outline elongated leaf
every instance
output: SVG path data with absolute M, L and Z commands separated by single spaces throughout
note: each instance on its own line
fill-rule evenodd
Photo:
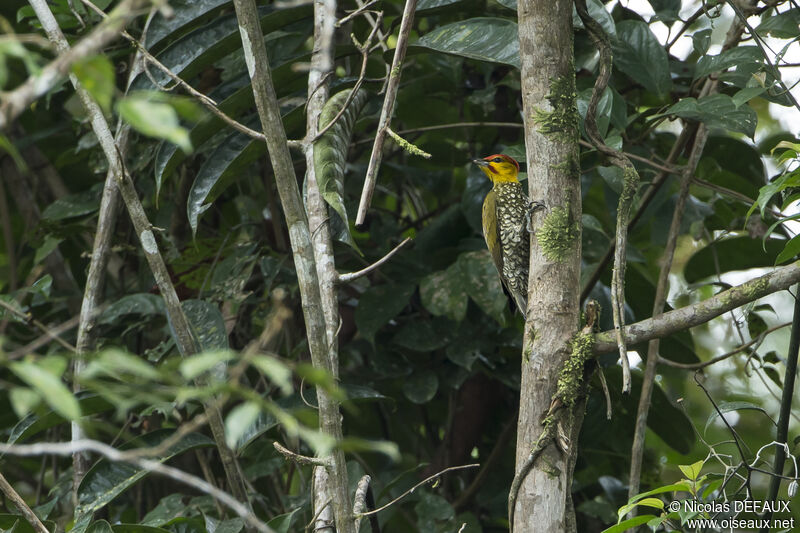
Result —
M 163 300 L 160 296 L 147 293 L 140 293 L 125 296 L 116 301 L 103 311 L 98 320 L 98 324 L 116 324 L 124 317 L 131 314 L 146 315 L 163 315 L 165 311 Z
M 78 488 L 78 507 L 76 511 L 76 522 L 82 518 L 98 511 L 139 480 L 148 474 L 147 471 L 127 463 L 111 461 L 104 459 L 93 466 L 86 474 Z M 200 447 L 208 447 L 213 446 L 213 442 L 209 438 L 197 433 L 190 433 L 172 446 L 163 454 L 152 459 L 162 462 L 183 452 Z M 175 430 L 165 429 L 150 433 L 127 443 L 121 448 L 126 449 L 137 447 L 154 447 L 173 434 Z
M 182 306 L 191 325 L 194 333 L 200 345 L 201 351 L 224 350 L 229 347 L 227 334 L 223 317 L 217 305 L 211 303 L 206 301 L 193 299 L 182 302 Z
M 672 87 L 667 53 L 652 32 L 647 24 L 641 21 L 625 20 L 617 24 L 617 38 L 612 40 L 614 66 L 650 91 L 659 95 L 666 95 Z
M 487 62 L 508 64 L 519 69 L 519 45 L 516 23 L 505 19 L 495 18 L 474 18 L 439 27 L 423 36 L 409 48 L 424 48 L 438 52 L 460 56 Z
M 169 45 L 164 51 L 157 54 L 157 58 L 173 72 L 185 79 L 189 79 L 200 73 L 202 69 L 241 47 L 238 23 L 234 13 L 216 18 L 204 26 L 192 31 Z M 277 9 L 271 6 L 260 6 L 259 12 L 263 32 L 268 33 L 282 28 L 289 24 L 309 17 L 311 13 L 310 4 L 291 8 Z M 140 74 L 131 85 L 131 90 L 144 89 L 156 89 L 146 75 Z M 152 76 L 161 86 L 170 83 L 170 78 L 159 70 L 151 69 Z
M 762 35 L 769 35 L 773 37 L 784 39 L 789 39 L 796 38 L 798 33 L 798 25 L 800 25 L 800 9 L 794 8 L 780 13 L 775 12 L 770 16 L 763 16 L 762 21 L 756 29 L 757 32 Z
M 114 68 L 109 59 L 104 55 L 97 55 L 76 62 L 72 67 L 72 71 L 81 83 L 81 84 L 92 96 L 106 114 L 110 113 L 112 97 L 115 87 L 115 75 Z
M 359 332 L 363 337 L 372 342 L 378 330 L 392 319 L 399 314 L 408 303 L 414 291 L 415 287 L 411 285 L 399 285 L 389 284 L 371 287 L 362 295 L 355 313 L 355 322 Z
M 190 190 L 187 201 L 187 214 L 192 232 L 196 234 L 198 224 L 200 216 L 211 206 L 211 202 L 238 178 L 242 177 L 242 171 L 266 152 L 266 144 L 262 141 L 253 139 L 245 134 L 236 132 L 227 137 L 209 156 L 198 172 Z M 301 118 L 302 107 L 296 107 L 291 112 L 284 115 L 286 129 L 290 130 L 290 121 L 296 121 Z M 253 120 L 249 124 L 255 126 L 258 120 Z
M 604 4 L 599 0 L 587 0 L 586 4 L 589 15 L 596 21 L 597 21 L 609 37 L 616 36 L 616 26 L 610 13 L 605 8 Z M 584 29 L 583 23 L 580 19 L 573 5 L 573 27 Z
M 262 411 L 258 403 L 249 401 L 238 405 L 232 409 L 225 419 L 225 437 L 227 445 L 234 450 L 237 444 L 243 436 L 251 432 L 251 427 L 256 424 Z
M 502 326 L 505 322 L 502 314 L 509 303 L 503 291 L 498 273 L 489 253 L 486 249 L 481 251 L 469 252 L 460 255 L 457 262 L 460 268 L 460 279 L 468 294 L 486 314 L 496 319 Z
M 346 243 L 357 249 L 349 230 L 349 221 L 344 203 L 344 180 L 347 154 L 353 127 L 360 112 L 367 100 L 368 94 L 362 90 L 354 96 L 352 101 L 340 118 L 314 145 L 314 163 L 315 173 L 319 189 L 324 199 L 336 212 L 342 220 L 347 231 Z M 324 128 L 331 122 L 342 108 L 352 90 L 346 90 L 338 93 L 329 99 L 323 108 L 319 118 L 319 127 Z
M 47 404 L 56 412 L 67 420 L 78 420 L 81 416 L 81 411 L 79 403 L 72 393 L 61 380 L 59 376 L 57 376 L 41 366 L 27 361 L 17 361 L 9 364 L 10 369 L 20 379 L 34 389 Z
M 139 132 L 145 135 L 166 140 L 177 145 L 185 152 L 192 152 L 192 146 L 188 132 L 180 123 L 178 114 L 174 108 L 168 104 L 155 101 L 150 99 L 144 94 L 137 93 L 126 97 L 117 103 L 117 109 L 123 119 Z
M 59 413 L 54 410 L 40 416 L 35 414 L 31 414 L 18 422 L 12 429 L 8 439 L 8 444 L 13 444 L 17 442 L 22 442 L 39 433 L 66 421 Z M 97 395 L 93 394 L 89 395 L 83 394 L 83 396 L 77 399 L 82 415 L 86 416 L 112 410 L 113 406 L 105 399 Z
M 718 404 L 717 409 L 710 413 L 706 421 L 704 428 L 704 433 L 708 428 L 716 419 L 720 417 L 720 413 L 724 414 L 730 412 L 744 410 L 753 410 L 762 412 L 772 422 L 773 426 L 775 423 L 770 417 L 768 412 L 763 407 L 747 402 L 738 401 L 736 402 L 721 402 Z
M 737 106 L 729 95 L 721 94 L 714 94 L 697 99 L 690 97 L 683 98 L 665 111 L 662 115 L 675 115 L 684 119 L 695 120 L 705 123 L 710 127 L 719 127 L 743 133 L 753 138 L 758 118 L 756 113 L 753 109 L 746 105 Z
M 715 56 L 711 56 L 705 55 L 698 61 L 695 67 L 694 78 L 696 79 L 710 74 L 719 71 L 746 63 L 760 62 L 762 55 L 760 51 L 757 47 L 737 47 L 722 52 Z
M 160 11 L 153 19 L 148 28 L 146 43 L 150 49 L 156 47 L 167 37 L 173 37 L 176 31 L 192 23 L 196 24 L 198 20 L 218 10 L 226 4 L 230 4 L 230 0 L 170 0 L 171 16 L 167 17 L 163 16 Z

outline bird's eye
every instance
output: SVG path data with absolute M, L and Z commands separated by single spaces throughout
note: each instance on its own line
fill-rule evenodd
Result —
M 501 157 L 497 157 L 492 160 L 492 161 L 496 163 L 500 163 L 504 161 L 503 160 Z

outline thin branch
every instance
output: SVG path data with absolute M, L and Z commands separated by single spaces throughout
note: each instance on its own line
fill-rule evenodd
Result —
M 265 139 L 263 134 L 252 129 L 234 119 L 219 109 L 218 103 L 208 96 L 200 92 L 193 87 L 176 74 L 148 51 L 142 43 L 127 32 L 123 30 L 121 33 L 122 37 L 132 43 L 148 63 L 150 63 L 163 72 L 175 82 L 177 86 L 182 88 L 208 109 L 211 113 L 234 129 L 254 139 L 264 141 Z M 102 10 L 89 0 L 81 0 L 85 5 L 104 17 L 109 17 Z
M 366 512 L 361 513 L 357 516 L 367 516 L 375 514 L 386 509 L 412 493 L 418 488 L 439 477 L 448 472 L 453 471 L 479 467 L 481 464 L 475 463 L 473 464 L 455 466 L 446 468 L 441 471 L 430 476 L 418 483 L 390 502 L 376 509 Z
M 417 0 L 406 0 L 391 68 L 385 94 L 384 101 L 370 158 L 355 223 L 358 226 L 363 226 L 377 181 L 377 175 L 382 157 L 383 146 L 391 120 L 398 91 L 402 67 L 416 8 Z
M 272 447 L 287 459 L 301 465 L 306 465 L 324 467 L 330 466 L 329 461 L 323 458 L 311 457 L 298 454 L 286 448 L 276 441 L 274 441 Z
M 351 12 L 346 16 L 336 22 L 336 28 L 340 27 L 352 19 L 360 14 L 368 8 L 377 3 L 380 0 L 370 0 L 370 1 L 362 5 L 357 9 Z M 377 29 L 379 25 L 377 23 L 373 25 L 373 32 Z
M 788 265 L 777 268 L 764 275 L 728 289 L 697 303 L 668 312 L 656 318 L 650 318 L 625 326 L 624 333 L 630 344 L 637 344 L 657 337 L 661 338 L 704 323 L 731 310 L 778 291 L 788 289 L 791 285 L 800 282 L 800 260 Z M 611 352 L 616 346 L 614 340 L 615 331 L 604 331 L 595 337 L 594 352 L 597 354 Z
M 639 161 L 655 169 L 668 174 L 677 174 L 683 171 L 679 168 L 660 164 L 649 159 L 630 152 L 622 151 L 621 153 L 630 159 Z M 579 144 L 584 147 L 591 148 L 596 148 L 590 143 L 583 140 L 579 140 Z
M 13 360 L 18 359 L 34 352 L 41 347 L 52 341 L 54 336 L 59 337 L 64 333 L 78 326 L 80 320 L 80 316 L 75 316 L 65 322 L 47 330 L 44 334 L 26 345 L 16 349 L 5 356 L 9 360 Z
M 56 342 L 71 352 L 76 352 L 75 346 L 60 338 L 59 334 L 52 330 L 29 314 L 22 312 L 3 300 L 0 300 L 0 307 L 13 314 L 23 320 L 27 323 L 31 324 L 41 331 L 50 339 Z
M 18 509 L 33 528 L 36 533 L 50 533 L 38 517 L 19 494 L 15 490 L 0 472 L 0 490 Z
M 379 260 L 363 269 L 355 272 L 339 274 L 338 279 L 338 283 L 349 283 L 370 273 L 378 268 L 387 262 L 405 245 L 413 239 L 410 237 L 406 237 L 405 239 Z
M 68 442 L 45 442 L 27 445 L 17 445 L 0 443 L 0 453 L 24 457 L 44 455 L 57 455 L 66 456 L 85 451 L 94 452 L 110 460 L 128 463 L 147 471 L 162 475 L 200 491 L 213 497 L 230 509 L 252 527 L 264 533 L 275 533 L 272 529 L 258 518 L 248 507 L 227 493 L 219 489 L 202 479 L 156 460 L 135 457 L 101 442 L 88 439 Z
M 777 330 L 791 325 L 791 323 L 785 323 L 773 327 L 766 330 L 750 341 L 734 349 L 720 355 L 716 356 L 709 360 L 696 363 L 682 363 L 671 360 L 658 355 L 658 363 L 669 367 L 691 370 L 698 370 L 712 365 L 729 358 L 749 348 L 754 345 L 760 345 L 767 335 Z
M 110 13 L 108 18 L 100 24 L 88 35 L 71 47 L 65 42 L 55 43 L 59 55 L 35 76 L 30 77 L 21 86 L 4 95 L 3 102 L 0 106 L 0 132 L 8 127 L 29 105 L 59 84 L 68 73 L 73 64 L 94 54 L 119 37 L 119 31 L 142 12 L 138 9 L 148 3 L 143 0 L 124 0 Z

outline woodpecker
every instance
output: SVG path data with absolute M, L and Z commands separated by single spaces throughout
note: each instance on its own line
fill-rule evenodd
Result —
M 484 237 L 503 284 L 514 299 L 516 305 L 524 317 L 527 309 L 527 291 L 528 287 L 530 239 L 528 233 L 531 207 L 518 179 L 519 163 L 508 155 L 496 154 L 480 159 L 472 160 L 492 182 L 493 187 L 484 200 L 482 211 L 482 225 Z

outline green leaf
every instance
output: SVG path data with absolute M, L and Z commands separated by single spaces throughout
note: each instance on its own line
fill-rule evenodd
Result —
M 773 196 L 787 189 L 800 187 L 800 171 L 794 169 L 794 171 L 786 173 L 760 188 L 757 200 L 749 210 L 746 217 L 748 217 L 754 212 L 756 208 L 760 208 L 760 213 L 763 219 L 767 207 Z
M 416 13 L 420 13 L 424 11 L 428 11 L 444 7 L 458 3 L 463 0 L 419 0 L 416 7 Z
M 474 18 L 441 26 L 424 35 L 415 43 L 411 45 L 410 49 L 423 48 L 442 53 L 450 54 L 482 61 L 505 64 L 519 68 L 519 46 L 516 23 L 505 19 L 495 18 Z
M 38 248 L 37 248 L 34 259 L 34 266 L 40 263 L 46 258 L 55 250 L 57 249 L 58 245 L 64 241 L 64 239 L 58 238 L 48 235 L 45 239 L 44 243 Z
M 705 462 L 704 460 L 700 460 L 690 465 L 679 465 L 679 468 L 686 478 L 691 481 L 696 481 L 702 469 Z
M 800 235 L 796 235 L 789 240 L 785 245 L 782 251 L 778 255 L 775 260 L 775 265 L 778 265 L 796 257 L 800 251 Z
M 40 416 L 36 414 L 30 414 L 18 422 L 11 430 L 8 440 L 8 444 L 13 444 L 17 442 L 23 442 L 33 436 L 64 422 L 64 419 L 57 411 L 53 410 Z M 78 400 L 82 416 L 85 416 L 110 411 L 113 407 L 107 400 L 96 394 L 92 394 L 78 393 L 83 394 Z
M 158 11 L 149 26 L 147 34 L 147 42 L 148 48 L 156 47 L 165 37 L 174 37 L 176 32 L 180 29 L 199 20 L 211 13 L 217 11 L 225 4 L 229 4 L 229 0 L 170 0 L 170 16 L 165 16 L 162 12 Z
M 51 373 L 41 366 L 27 361 L 10 362 L 9 367 L 16 376 L 35 390 L 52 409 L 68 420 L 78 420 L 81 416 L 81 411 L 77 400 L 59 377 Z
M 194 334 L 199 343 L 201 351 L 224 350 L 229 347 L 227 333 L 224 320 L 218 306 L 210 302 L 203 300 L 190 299 L 182 302 L 182 307 L 191 326 Z
M 346 244 L 357 249 L 349 230 L 349 221 L 344 202 L 344 179 L 347 160 L 347 155 L 353 127 L 368 97 L 366 91 L 359 91 L 340 118 L 314 145 L 314 169 L 319 189 L 324 199 L 336 212 L 342 220 L 347 231 Z M 322 109 L 318 122 L 320 129 L 326 127 L 335 117 L 342 108 L 352 90 L 344 90 L 331 97 Z
M 256 423 L 262 411 L 260 405 L 254 402 L 249 401 L 238 405 L 232 409 L 225 419 L 225 437 L 227 445 L 232 449 L 236 447 L 241 438 L 250 431 L 251 427 Z
M 467 294 L 464 289 L 461 278 L 459 265 L 455 262 L 450 268 L 426 276 L 420 284 L 420 294 L 423 306 L 436 316 L 446 316 L 458 322 L 464 319 L 467 309 Z
M 119 349 L 112 348 L 102 352 L 90 361 L 83 373 L 81 374 L 81 378 L 89 380 L 98 375 L 105 375 L 117 378 L 121 378 L 122 376 L 139 378 L 143 381 L 150 381 L 157 382 L 161 381 L 161 376 L 157 369 L 137 355 L 130 354 Z
M 273 383 L 280 387 L 282 394 L 286 395 L 291 394 L 293 389 L 292 382 L 292 373 L 290 368 L 286 366 L 283 362 L 276 358 L 271 356 L 259 354 L 255 356 L 251 359 L 251 364 L 257 368 Z
M 714 56 L 705 55 L 698 60 L 695 67 L 694 75 L 694 79 L 706 76 L 712 73 L 724 70 L 728 68 L 748 63 L 760 62 L 762 56 L 760 50 L 756 47 L 751 47 L 736 47 L 722 52 L 718 55 Z
M 733 95 L 732 100 L 737 109 L 738 108 L 745 103 L 758 96 L 765 92 L 767 88 L 758 86 L 760 87 L 748 87 L 740 90 L 735 94 Z
M 695 52 L 700 56 L 704 56 L 708 50 L 711 41 L 712 29 L 703 29 L 705 30 L 700 30 L 692 34 L 693 47 Z
M 437 375 L 431 372 L 420 372 L 405 380 L 402 387 L 404 395 L 412 402 L 418 404 L 424 404 L 430 401 L 435 395 L 439 386 L 439 381 Z
M 104 113 L 110 114 L 112 98 L 115 88 L 115 70 L 110 60 L 104 55 L 97 55 L 82 59 L 73 64 L 72 71 L 78 79 L 81 84 L 90 94 L 100 106 Z
M 505 325 L 504 311 L 509 303 L 502 288 L 499 275 L 487 249 L 473 252 L 467 252 L 460 255 L 457 261 L 460 273 L 460 279 L 467 293 L 487 315 L 491 316 L 501 325 Z
M 362 294 L 355 312 L 355 322 L 360 335 L 373 343 L 376 332 L 402 311 L 407 305 L 416 287 L 409 285 L 385 284 L 371 287 Z
M 180 372 L 184 379 L 191 380 L 212 369 L 221 363 L 224 363 L 236 357 L 234 352 L 227 350 L 215 350 L 204 352 L 190 356 L 181 360 L 179 368 Z
M 651 31 L 648 25 L 641 21 L 625 20 L 617 23 L 617 37 L 612 42 L 614 66 L 650 91 L 660 96 L 668 94 L 672 86 L 667 54 L 663 47 Z
M 708 427 L 718 418 L 720 417 L 720 413 L 724 414 L 729 412 L 743 410 L 754 410 L 762 412 L 771 421 L 773 425 L 775 425 L 768 413 L 763 407 L 747 402 L 740 401 L 732 402 L 723 402 L 718 403 L 717 409 L 710 413 L 710 414 L 706 421 L 704 428 L 704 432 L 707 431 Z
M 675 115 L 685 119 L 701 121 L 711 127 L 718 127 L 743 133 L 753 138 L 758 118 L 756 112 L 748 106 L 743 105 L 738 108 L 730 96 L 723 94 L 714 94 L 697 99 L 690 97 L 683 98 L 658 116 Z
M 186 496 L 179 493 L 174 493 L 164 497 L 159 501 L 158 505 L 145 515 L 141 522 L 141 526 L 146 526 L 157 527 L 162 526 L 174 518 L 182 515 L 186 507 L 184 500 Z
M 109 306 L 100 316 L 98 320 L 98 324 L 108 325 L 109 324 L 117 324 L 129 315 L 134 314 L 147 316 L 158 315 L 163 315 L 165 312 L 162 296 L 146 293 L 126 295 Z
M 94 522 L 87 528 L 86 533 L 113 533 L 111 526 L 106 520 L 99 520 Z
M 287 533 L 294 530 L 290 529 L 295 520 L 295 516 L 299 511 L 303 510 L 303 507 L 298 507 L 290 512 L 275 517 L 270 520 L 267 525 L 273 529 L 277 533 Z
M 75 511 L 76 521 L 101 509 L 126 490 L 148 474 L 148 471 L 125 462 L 113 462 L 103 458 L 91 468 L 85 475 L 78 488 L 78 507 Z M 162 462 L 186 451 L 200 447 L 210 447 L 214 444 L 209 438 L 197 433 L 191 433 L 182 438 L 179 442 L 170 447 L 166 452 L 151 459 Z M 125 444 L 121 449 L 129 449 L 145 447 L 155 447 L 165 439 L 173 435 L 175 430 L 171 429 L 163 429 L 144 435 Z
M 173 106 L 156 101 L 149 97 L 147 93 L 137 92 L 125 97 L 118 102 L 117 109 L 123 119 L 139 132 L 148 136 L 167 140 L 179 146 L 187 154 L 193 150 L 187 129 L 181 126 L 177 113 Z
M 611 527 L 605 529 L 600 533 L 625 533 L 627 530 L 646 523 L 651 520 L 658 517 L 654 515 L 640 515 L 633 518 L 625 520 Z
M 589 15 L 599 24 L 609 37 L 615 37 L 617 32 L 615 23 L 610 13 L 605 8 L 604 4 L 599 0 L 587 0 L 586 4 Z M 583 23 L 573 5 L 572 14 L 573 24 L 574 28 L 584 29 Z
M 776 38 L 785 39 L 795 39 L 798 35 L 798 25 L 800 25 L 800 9 L 793 8 L 780 13 L 772 11 L 770 16 L 763 15 L 760 25 L 755 30 L 761 35 L 768 35 Z
M 35 391 L 26 387 L 11 387 L 9 391 L 9 401 L 16 415 L 21 419 L 26 417 L 33 412 L 35 408 L 41 401 L 40 395 Z
M 103 184 L 97 184 L 88 190 L 78 193 L 68 195 L 58 199 L 43 210 L 41 215 L 43 219 L 54 222 L 85 215 L 93 213 L 99 209 L 100 199 L 102 192 Z
M 658 509 L 663 511 L 664 507 L 664 502 L 657 498 L 643 498 L 633 503 L 627 504 L 621 507 L 618 511 L 618 516 L 620 520 L 626 515 L 633 509 L 640 506 L 644 506 Z
M 701 249 L 690 257 L 684 268 L 684 277 L 688 283 L 694 283 L 706 278 L 727 272 L 745 270 L 753 268 L 774 266 L 777 255 L 783 250 L 786 241 L 771 239 L 767 240 L 764 244 L 766 252 L 762 249 L 762 243 L 760 239 L 752 239 L 746 236 L 718 240 Z

